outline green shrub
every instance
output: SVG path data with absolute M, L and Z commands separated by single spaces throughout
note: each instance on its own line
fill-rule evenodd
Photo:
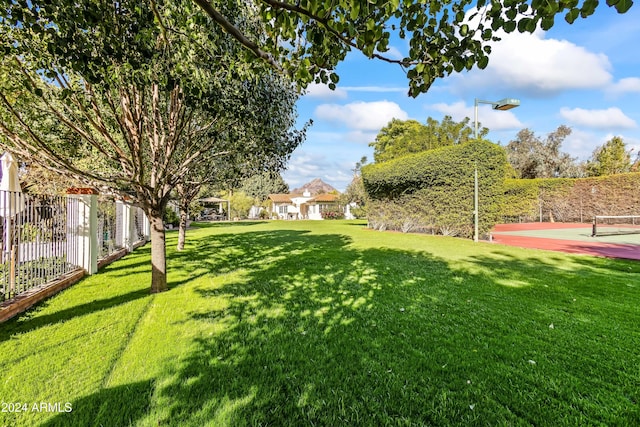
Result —
M 338 219 L 344 219 L 344 212 L 337 206 L 332 206 L 332 207 L 322 210 L 321 215 L 323 219 L 335 220 Z
M 169 225 L 169 224 L 173 226 L 173 227 L 177 227 L 179 225 L 180 221 L 179 215 L 176 212 L 172 207 L 166 207 L 164 211 L 163 218 L 164 224 Z
M 362 172 L 364 186 L 372 201 L 368 209 L 370 226 L 379 229 L 390 229 L 404 231 L 418 231 L 466 237 L 473 236 L 474 172 L 477 167 L 479 186 L 479 231 L 484 234 L 490 230 L 502 213 L 501 205 L 504 192 L 504 179 L 509 166 L 503 148 L 485 141 L 476 141 L 461 145 L 445 147 L 363 167 Z
M 640 214 L 640 173 L 629 173 L 608 176 L 573 179 L 510 179 L 505 181 L 505 195 L 502 207 L 502 221 L 527 221 L 540 220 L 541 214 L 544 221 L 589 222 L 596 215 L 623 215 Z

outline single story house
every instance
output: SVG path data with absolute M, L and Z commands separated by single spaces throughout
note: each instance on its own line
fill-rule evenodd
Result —
M 270 214 L 271 217 L 276 217 L 280 219 L 302 219 L 323 220 L 322 212 L 330 210 L 334 212 L 337 208 L 343 211 L 343 207 L 338 204 L 338 196 L 334 194 L 320 194 L 312 197 L 309 191 L 305 191 L 301 194 L 269 194 L 269 200 L 271 201 Z

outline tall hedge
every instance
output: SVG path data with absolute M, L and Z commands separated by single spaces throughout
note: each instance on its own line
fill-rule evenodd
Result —
M 479 230 L 481 234 L 488 232 L 501 213 L 501 199 L 504 193 L 503 185 L 508 163 L 503 148 L 486 141 L 474 141 L 465 144 L 439 148 L 385 162 L 365 166 L 362 170 L 363 184 L 371 199 L 369 207 L 369 221 L 374 228 L 429 232 L 469 237 L 473 236 L 473 219 L 474 171 L 477 166 L 479 181 Z

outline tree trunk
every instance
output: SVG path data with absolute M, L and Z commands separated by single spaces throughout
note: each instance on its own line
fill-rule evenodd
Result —
M 184 248 L 186 237 L 186 231 L 188 219 L 188 206 L 180 206 L 180 216 L 179 231 L 177 249 L 178 251 L 182 251 Z
M 158 293 L 167 290 L 166 263 L 165 236 L 165 230 L 161 210 L 160 213 L 154 211 L 149 214 L 151 241 L 151 252 L 152 274 L 151 293 Z

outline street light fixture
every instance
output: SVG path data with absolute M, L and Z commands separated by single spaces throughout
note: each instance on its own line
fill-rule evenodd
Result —
M 509 110 L 516 107 L 520 105 L 520 100 L 511 98 L 505 98 L 496 102 L 483 100 L 479 100 L 476 97 L 474 107 L 474 119 L 475 139 L 479 138 L 478 137 L 478 104 L 489 104 L 493 106 L 493 109 L 503 111 Z
M 478 104 L 489 104 L 493 106 L 493 109 L 503 111 L 509 110 L 520 105 L 520 100 L 511 98 L 505 98 L 495 102 L 476 99 L 474 105 L 474 131 L 475 139 L 478 140 Z M 478 242 L 479 226 L 478 192 L 478 176 L 477 161 L 474 172 L 474 242 Z

